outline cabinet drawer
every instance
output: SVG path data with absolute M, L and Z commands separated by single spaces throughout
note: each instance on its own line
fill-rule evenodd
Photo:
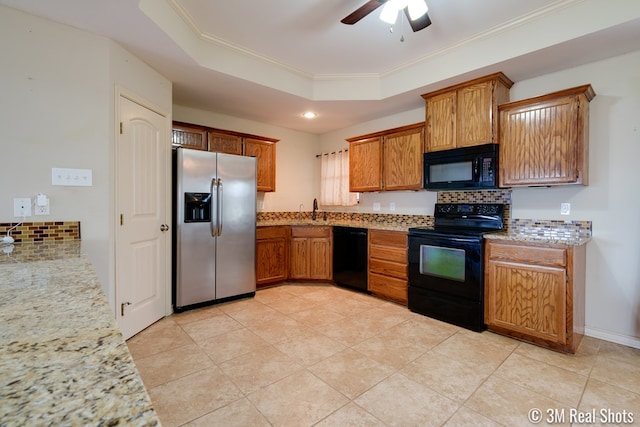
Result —
M 488 256 L 490 260 L 501 260 L 528 263 L 539 265 L 558 266 L 562 267 L 566 266 L 567 262 L 566 250 L 561 248 L 541 247 L 516 244 L 488 243 Z
M 331 227 L 315 226 L 295 226 L 291 228 L 291 237 L 310 237 L 312 238 L 317 237 L 331 237 Z
M 397 278 L 407 280 L 407 265 L 398 263 L 375 259 L 370 259 L 369 264 L 369 270 L 374 273 L 390 276 Z
M 380 275 L 374 273 L 370 273 L 368 279 L 368 288 L 370 292 L 405 304 L 407 300 L 407 280 L 398 279 Z
M 398 263 L 407 264 L 407 252 L 406 248 L 395 248 L 376 246 L 371 245 L 369 248 L 369 259 L 379 259 Z
M 407 233 L 403 232 L 396 231 L 380 230 L 369 230 L 369 245 L 375 245 L 393 247 L 400 248 L 406 250 L 407 246 Z
M 264 227 L 256 227 L 256 239 L 259 240 L 263 239 L 282 238 L 288 238 L 288 227 L 284 226 L 266 226 Z

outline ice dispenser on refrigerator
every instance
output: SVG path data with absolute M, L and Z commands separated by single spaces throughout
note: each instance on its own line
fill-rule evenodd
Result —
M 184 192 L 184 209 L 185 215 L 184 222 L 188 223 L 193 222 L 211 222 L 211 193 L 202 193 Z

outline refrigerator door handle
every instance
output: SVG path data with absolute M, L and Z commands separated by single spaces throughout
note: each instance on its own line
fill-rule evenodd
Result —
M 222 178 L 218 179 L 218 213 L 218 236 L 222 236 L 223 224 L 223 187 Z
M 217 191 L 218 193 L 217 185 L 217 181 L 214 177 L 211 181 L 210 186 L 211 202 L 210 206 L 211 212 L 211 219 L 210 224 L 211 236 L 215 238 L 217 235 L 217 218 L 216 214 L 217 210 Z

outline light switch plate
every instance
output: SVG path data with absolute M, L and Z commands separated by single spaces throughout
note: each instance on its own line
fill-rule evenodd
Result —
M 92 169 L 81 169 L 59 168 L 52 168 L 52 185 L 61 186 L 92 186 Z

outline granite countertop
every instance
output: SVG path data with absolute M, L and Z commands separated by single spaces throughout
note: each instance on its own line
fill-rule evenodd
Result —
M 56 243 L 27 243 L 14 245 L 12 253 L 7 247 L 0 247 L 0 356 L 0 422 L 4 426 L 45 425 L 125 425 L 148 426 L 160 424 L 147 393 L 90 262 L 81 253 L 81 244 L 78 240 Z

